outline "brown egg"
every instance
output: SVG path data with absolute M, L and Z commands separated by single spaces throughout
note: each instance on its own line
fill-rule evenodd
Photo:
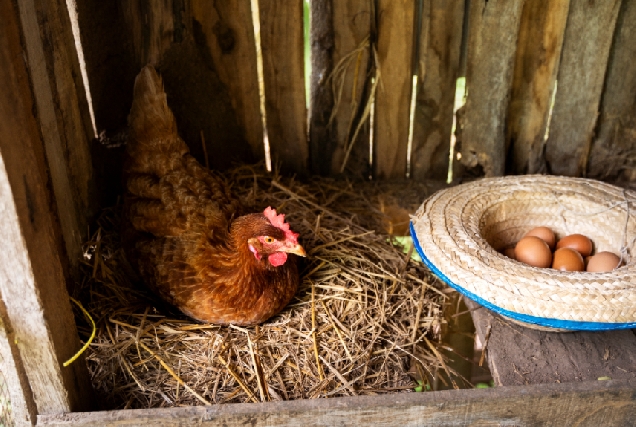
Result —
M 564 237 L 557 242 L 556 249 L 565 248 L 569 248 L 573 249 L 577 251 L 584 257 L 589 256 L 593 250 L 593 246 L 591 240 L 587 237 L 580 234 L 573 234 Z
M 535 236 L 529 236 L 521 239 L 517 244 L 515 248 L 515 258 L 519 261 L 535 267 L 543 267 L 543 268 L 551 266 L 552 260 L 552 254 L 546 242 Z
M 516 259 L 515 254 L 515 248 L 513 247 L 508 247 L 504 249 L 502 253 L 507 257 L 512 259 Z
M 586 271 L 591 272 L 607 272 L 611 271 L 619 266 L 620 261 L 620 257 L 615 254 L 611 252 L 604 251 L 600 252 L 589 258 Z
M 535 236 L 540 238 L 546 242 L 552 251 L 554 249 L 556 241 L 556 237 L 553 231 L 548 228 L 549 227 L 536 227 L 531 230 L 527 233 L 526 233 L 524 237 L 529 236 Z
M 552 266 L 552 268 L 557 270 L 564 271 L 584 271 L 584 261 L 582 255 L 577 251 L 573 249 L 567 248 L 560 248 L 555 251 Z

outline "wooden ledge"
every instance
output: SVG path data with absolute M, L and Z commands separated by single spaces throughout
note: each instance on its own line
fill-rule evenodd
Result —
M 39 416 L 37 426 L 159 426 L 163 427 L 188 425 L 209 426 L 277 426 L 374 425 L 419 426 L 470 425 L 478 422 L 495 425 L 590 426 L 629 425 L 630 420 L 636 419 L 636 380 L 624 381 L 611 380 L 556 384 L 548 384 L 469 390 L 455 390 L 421 393 L 413 393 L 264 403 L 260 404 L 225 404 L 207 407 L 203 406 L 159 409 L 128 410 Z

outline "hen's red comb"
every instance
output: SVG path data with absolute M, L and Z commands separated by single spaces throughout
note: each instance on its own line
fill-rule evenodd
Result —
M 300 235 L 291 231 L 289 224 L 285 222 L 285 214 L 277 214 L 276 210 L 268 206 L 263 213 L 265 217 L 269 220 L 272 225 L 282 230 L 285 234 L 286 240 L 291 242 L 295 244 L 297 243 L 297 237 Z

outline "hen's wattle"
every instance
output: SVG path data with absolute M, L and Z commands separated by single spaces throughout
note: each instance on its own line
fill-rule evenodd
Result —
M 136 78 L 129 124 L 130 132 L 124 178 L 126 183 L 123 241 L 127 257 L 149 287 L 188 316 L 200 321 L 221 324 L 251 325 L 260 323 L 281 311 L 295 294 L 299 281 L 296 256 L 304 256 L 305 252 L 282 215 L 269 207 L 262 213 L 243 215 L 244 209 L 223 180 L 202 166 L 191 156 L 185 143 L 178 135 L 174 117 L 168 106 L 161 79 L 152 66 L 146 66 Z

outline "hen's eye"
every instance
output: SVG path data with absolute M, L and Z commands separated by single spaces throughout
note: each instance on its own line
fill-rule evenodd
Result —
M 269 236 L 265 236 L 264 238 L 264 242 L 267 243 L 272 243 L 276 240 L 274 238 Z

